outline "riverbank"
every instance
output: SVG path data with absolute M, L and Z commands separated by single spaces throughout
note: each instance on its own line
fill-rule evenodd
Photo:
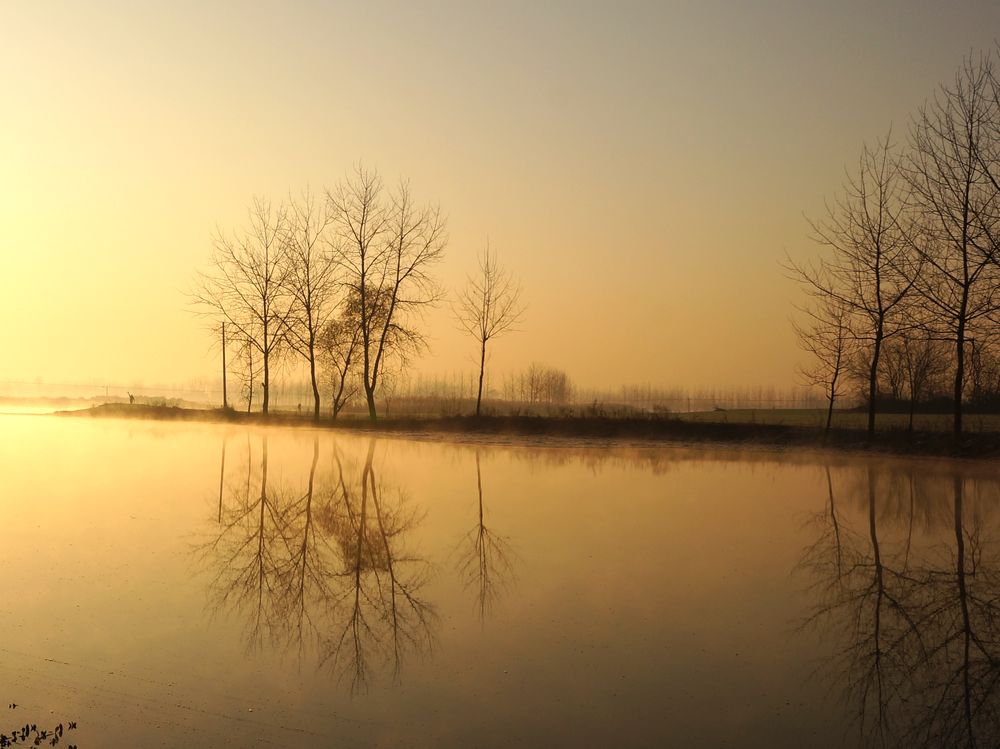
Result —
M 829 449 L 878 454 L 986 459 L 1000 457 L 1000 432 L 983 432 L 965 435 L 957 439 L 948 433 L 920 431 L 884 430 L 871 435 L 856 429 L 834 429 L 826 433 L 821 428 L 766 423 L 700 422 L 667 417 L 652 419 L 621 419 L 605 417 L 575 417 L 503 416 L 416 418 L 408 417 L 380 419 L 376 422 L 356 418 L 335 420 L 327 418 L 317 422 L 305 415 L 245 413 L 218 409 L 197 409 L 149 405 L 105 404 L 86 409 L 56 412 L 62 417 L 143 419 L 292 427 L 324 428 L 355 432 L 397 434 L 476 435 L 509 438 L 551 437 L 590 440 L 694 445 L 759 446 L 782 449 L 788 448 Z

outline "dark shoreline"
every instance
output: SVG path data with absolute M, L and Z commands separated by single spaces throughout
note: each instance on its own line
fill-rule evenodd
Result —
M 967 434 L 957 440 L 949 433 L 921 431 L 883 430 L 870 437 L 865 431 L 854 429 L 835 429 L 826 434 L 820 428 L 769 424 L 735 423 L 701 423 L 672 418 L 644 419 L 622 419 L 598 417 L 574 417 L 570 418 L 526 416 L 442 417 L 432 418 L 392 417 L 373 422 L 356 418 L 313 420 L 306 416 L 285 413 L 264 415 L 222 410 L 140 405 L 107 404 L 87 409 L 55 412 L 59 416 L 141 419 L 336 429 L 351 432 L 405 434 L 531 438 L 548 437 L 661 445 L 706 445 L 784 449 L 836 450 L 881 455 L 986 459 L 1000 457 L 1000 432 Z

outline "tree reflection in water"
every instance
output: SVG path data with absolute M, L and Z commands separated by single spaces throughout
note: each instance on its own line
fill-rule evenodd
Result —
M 485 621 L 487 615 L 501 595 L 514 582 L 514 554 L 508 539 L 486 526 L 480 453 L 477 448 L 475 455 L 478 503 L 478 523 L 462 538 L 457 551 L 457 568 L 466 588 L 474 591 L 477 611 L 481 622 Z
M 311 649 L 319 661 L 349 681 L 352 691 L 365 690 L 372 669 L 386 664 L 396 679 L 408 654 L 425 652 L 432 647 L 436 612 L 421 594 L 429 579 L 430 564 L 407 549 L 407 539 L 423 518 L 408 503 L 403 492 L 385 487 L 375 475 L 375 439 L 370 440 L 364 464 L 356 480 L 335 446 L 330 476 L 318 475 L 320 453 L 318 439 L 313 443 L 310 467 L 303 489 L 296 491 L 268 477 L 267 435 L 261 437 L 259 460 L 255 460 L 249 436 L 243 476 L 229 482 L 220 501 L 218 528 L 211 538 L 197 548 L 201 559 L 214 571 L 209 594 L 210 608 L 245 616 L 244 642 L 249 651 L 264 647 L 297 649 L 301 658 Z
M 839 506 L 832 479 L 827 472 L 828 506 L 814 520 L 820 534 L 805 552 L 800 566 L 808 575 L 816 603 L 805 622 L 836 646 L 820 671 L 838 686 L 850 710 L 854 711 L 860 744 L 883 747 L 971 747 L 995 745 L 1000 734 L 1000 691 L 1000 563 L 996 503 L 999 497 L 997 481 L 920 473 L 891 473 L 869 467 L 840 490 L 845 506 Z

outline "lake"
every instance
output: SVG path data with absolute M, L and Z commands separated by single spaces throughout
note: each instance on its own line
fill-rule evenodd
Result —
M 60 744 L 93 747 L 810 747 L 990 745 L 1000 738 L 1000 472 L 987 462 L 870 459 L 846 455 L 536 442 L 460 442 L 315 431 L 22 415 L 1 417 L 0 731 L 62 729 Z

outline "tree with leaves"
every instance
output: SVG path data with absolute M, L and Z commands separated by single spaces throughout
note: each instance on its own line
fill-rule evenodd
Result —
M 343 408 L 357 393 L 358 366 L 359 350 L 361 341 L 360 320 L 360 302 L 357 295 L 352 293 L 342 304 L 338 315 L 326 323 L 320 333 L 318 347 L 331 391 L 331 412 L 334 419 L 338 417 Z

